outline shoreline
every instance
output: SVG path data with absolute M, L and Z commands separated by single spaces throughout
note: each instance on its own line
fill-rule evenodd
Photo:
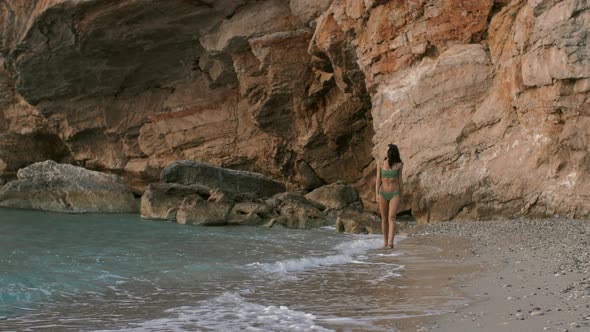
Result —
M 470 280 L 482 273 L 482 269 L 476 261 L 469 258 L 465 259 L 471 249 L 471 242 L 465 239 L 433 234 L 418 236 L 413 234 L 417 229 L 410 230 L 406 238 L 398 243 L 397 249 L 404 254 L 397 256 L 396 261 L 405 265 L 404 275 L 398 280 L 406 287 L 410 289 L 406 295 L 404 306 L 409 307 L 413 301 L 419 301 L 415 306 L 422 306 L 420 310 L 424 310 L 424 305 L 432 307 L 432 313 L 425 315 L 418 315 L 405 318 L 398 318 L 385 325 L 380 325 L 388 331 L 392 329 L 396 331 L 427 331 L 430 327 L 432 321 L 451 312 L 468 305 L 471 299 L 457 286 L 466 280 Z
M 458 280 L 449 285 L 450 289 L 464 294 L 469 300 L 468 305 L 438 316 L 425 317 L 419 324 L 407 331 L 550 331 L 590 331 L 590 221 L 558 219 L 545 219 L 529 220 L 518 219 L 514 220 L 465 222 L 440 222 L 417 227 L 408 238 L 427 240 L 438 237 L 469 241 L 468 249 L 455 252 L 461 260 L 481 266 L 480 273 L 458 275 Z M 403 327 L 398 331 L 406 331 Z

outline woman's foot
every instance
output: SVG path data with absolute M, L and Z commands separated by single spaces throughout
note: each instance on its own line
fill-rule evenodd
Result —
M 394 244 L 393 243 L 389 243 L 388 246 L 391 250 L 392 249 L 394 248 Z

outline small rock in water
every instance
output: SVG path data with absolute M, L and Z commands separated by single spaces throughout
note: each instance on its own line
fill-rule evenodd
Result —
M 535 310 L 531 312 L 530 315 L 533 316 L 539 316 L 545 314 L 541 311 L 539 310 Z

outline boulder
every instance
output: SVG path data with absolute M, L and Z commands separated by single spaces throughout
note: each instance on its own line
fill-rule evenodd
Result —
M 344 208 L 355 202 L 359 202 L 359 195 L 357 190 L 352 186 L 347 184 L 342 181 L 338 181 L 338 182 L 320 187 L 305 195 L 305 199 L 319 203 L 330 209 L 339 210 Z
M 0 206 L 5 207 L 72 213 L 126 213 L 137 212 L 137 205 L 133 194 L 125 185 L 119 176 L 93 171 L 67 164 L 59 164 L 53 161 L 45 161 L 36 163 L 21 169 L 17 173 L 17 179 L 8 183 L 0 189 Z
M 304 229 L 321 227 L 333 224 L 324 212 L 325 208 L 322 205 L 306 200 L 304 196 L 291 193 L 284 193 L 272 198 L 279 201 L 277 209 L 279 216 L 273 220 L 271 220 L 271 225 L 279 224 L 285 227 L 290 228 Z
M 281 183 L 268 178 L 258 173 L 228 169 L 212 165 L 207 163 L 185 160 L 175 162 L 163 169 L 161 176 L 161 181 L 167 183 L 176 183 L 186 185 L 201 185 L 213 188 L 218 188 L 229 193 L 242 194 L 251 194 L 255 197 L 266 198 L 285 191 L 285 186 Z
M 277 215 L 274 211 L 275 206 L 255 199 L 252 195 L 226 192 L 218 188 L 211 189 L 202 185 L 185 185 L 173 183 L 151 183 L 142 198 L 141 215 L 143 219 L 166 220 L 175 221 L 182 224 L 213 225 L 261 225 Z
M 177 224 L 187 224 L 207 226 L 219 226 L 226 225 L 227 223 L 229 213 L 232 207 L 232 204 L 227 202 L 214 202 L 209 200 L 205 200 L 196 194 L 185 198 L 179 207 L 176 217 Z
M 230 212 L 228 219 L 228 224 L 235 225 L 247 225 L 256 226 L 264 224 L 267 221 L 271 219 L 271 217 L 275 215 L 272 206 L 269 205 L 262 202 L 242 202 L 234 205 Z
M 145 219 L 164 220 L 176 221 L 176 214 L 181 204 L 187 196 L 198 196 L 207 200 L 210 196 L 210 188 L 199 185 L 183 185 L 171 183 L 155 183 L 149 185 L 141 199 L 141 217 Z
M 349 209 L 346 209 L 338 214 L 336 225 L 336 231 L 357 234 L 382 234 L 381 222 L 381 218 L 374 214 L 366 212 L 361 212 Z

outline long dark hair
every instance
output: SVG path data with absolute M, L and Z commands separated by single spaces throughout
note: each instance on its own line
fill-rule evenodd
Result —
M 389 148 L 387 153 L 387 157 L 385 158 L 388 162 L 390 168 L 392 167 L 394 163 L 402 163 L 398 147 L 394 144 L 388 144 Z

